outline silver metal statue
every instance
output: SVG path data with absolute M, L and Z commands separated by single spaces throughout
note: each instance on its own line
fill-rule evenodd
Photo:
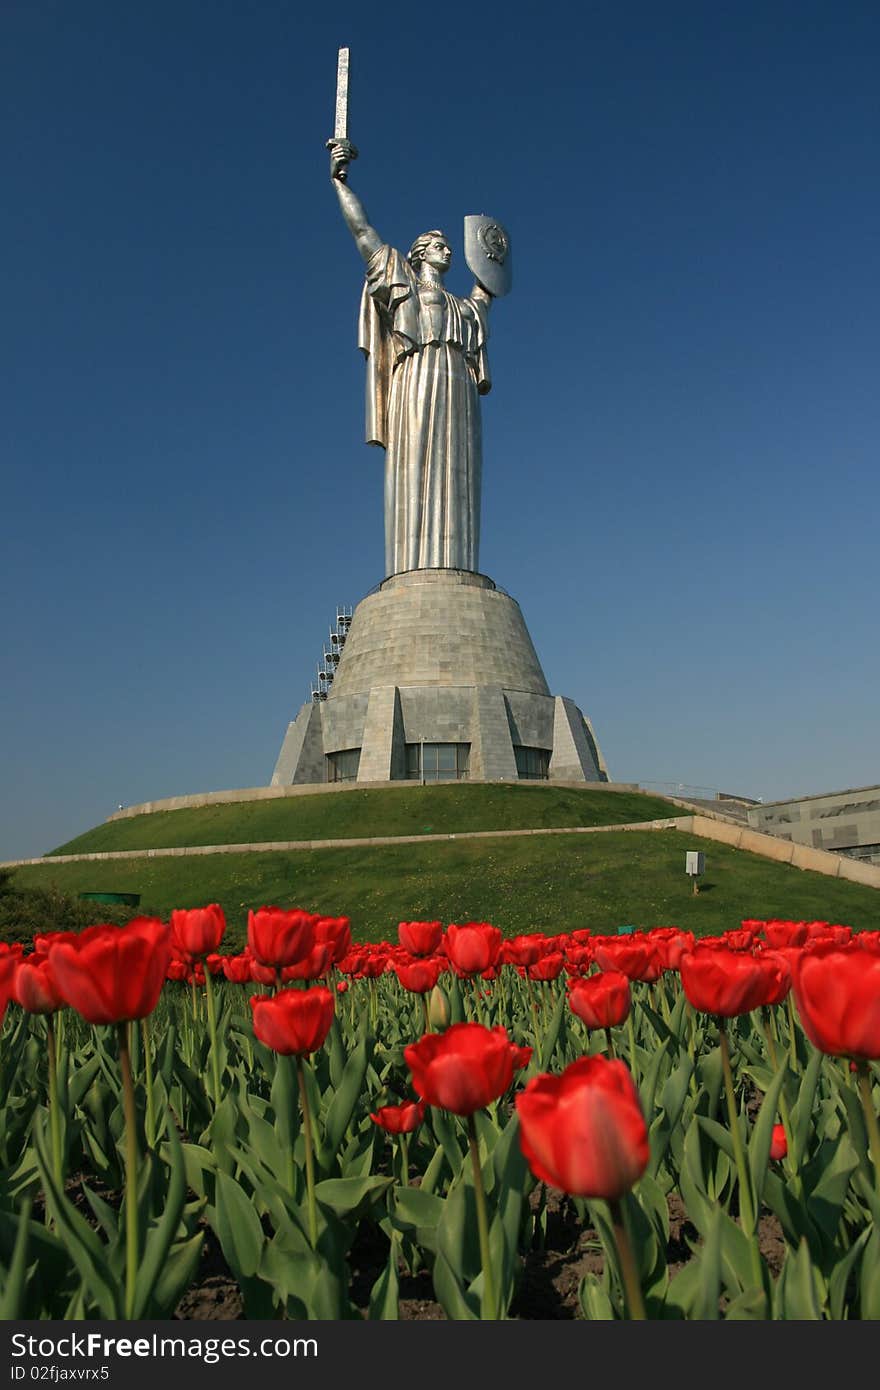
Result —
M 502 227 L 483 216 L 465 219 L 466 260 L 477 279 L 469 296 L 460 299 L 442 287 L 452 254 L 445 234 L 435 229 L 416 238 L 406 257 L 383 241 L 347 182 L 348 166 L 358 152 L 347 137 L 348 50 L 339 54 L 335 136 L 329 141 L 331 178 L 345 221 L 367 266 L 361 305 L 358 341 L 367 358 L 366 442 L 385 447 L 385 550 L 387 575 L 427 567 L 478 571 L 482 458 L 479 397 L 491 388 L 487 351 L 489 305 L 495 295 L 506 293 L 510 283 L 509 241 Z

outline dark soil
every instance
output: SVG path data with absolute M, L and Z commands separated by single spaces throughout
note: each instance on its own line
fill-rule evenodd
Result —
M 578 1290 L 585 1273 L 601 1276 L 605 1264 L 597 1231 L 583 1227 L 570 1201 L 549 1189 L 546 1193 L 547 1226 L 543 1249 L 531 1249 L 524 1257 L 520 1283 L 508 1315 L 515 1320 L 572 1320 L 581 1317 Z M 242 1298 L 212 1231 L 206 1228 L 200 1276 L 180 1301 L 174 1315 L 177 1320 L 243 1319 Z M 348 1257 L 352 1273 L 350 1296 L 354 1305 L 366 1316 L 371 1288 L 384 1270 L 388 1252 L 388 1241 L 376 1228 L 362 1224 Z M 445 1320 L 445 1313 L 433 1296 L 432 1278 L 428 1269 L 412 1275 L 400 1269 L 399 1312 L 400 1320 Z M 674 1194 L 668 1198 L 670 1236 L 666 1254 L 671 1277 L 688 1262 L 699 1239 L 680 1199 Z M 779 1274 L 785 1255 L 785 1242 L 777 1219 L 767 1214 L 759 1222 L 759 1246 L 773 1277 Z
M 570 1200 L 553 1190 L 536 1188 L 530 1199 L 534 1210 L 543 1194 L 547 1218 L 543 1247 L 530 1249 L 523 1257 L 520 1281 L 508 1315 L 515 1320 L 572 1320 L 581 1317 L 578 1293 L 581 1280 L 587 1272 L 601 1277 L 605 1260 L 597 1231 L 583 1226 Z M 236 1320 L 244 1318 L 242 1296 L 213 1232 L 204 1221 L 200 1223 L 204 1236 L 198 1277 L 181 1298 L 172 1316 L 176 1320 Z M 352 1303 L 366 1318 L 372 1287 L 384 1269 L 388 1254 L 388 1240 L 376 1227 L 362 1223 L 348 1256 L 352 1277 L 349 1292 Z M 445 1312 L 434 1298 L 430 1270 L 423 1270 L 414 1275 L 401 1268 L 399 1274 L 399 1316 L 401 1320 L 445 1320 Z M 671 1278 L 691 1259 L 700 1239 L 678 1195 L 668 1197 L 669 1218 L 668 1269 Z M 759 1246 L 774 1279 L 779 1275 L 787 1250 L 777 1218 L 765 1213 L 758 1225 Z M 96 1224 L 82 1188 L 83 1175 L 68 1178 L 65 1188 L 67 1197 L 90 1224 Z M 89 1176 L 89 1187 L 116 1209 L 122 1196 Z M 35 1215 L 40 1216 L 42 1202 L 35 1203 Z

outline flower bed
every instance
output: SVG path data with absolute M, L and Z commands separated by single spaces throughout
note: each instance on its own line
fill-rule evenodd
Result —
M 274 1317 L 294 1318 L 871 1318 L 880 1316 L 880 1086 L 880 934 L 822 922 L 749 921 L 720 937 L 700 941 L 672 926 L 610 938 L 584 933 L 506 938 L 490 924 L 402 923 L 395 943 L 352 944 L 349 921 L 269 908 L 250 914 L 247 950 L 223 957 L 224 916 L 216 906 L 110 927 L 34 938 L 33 949 L 0 948 L 0 1184 L 0 1307 L 5 1318 Z

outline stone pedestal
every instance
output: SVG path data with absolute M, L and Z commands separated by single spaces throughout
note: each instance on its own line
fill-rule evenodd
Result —
M 416 570 L 390 577 L 356 607 L 328 699 L 305 704 L 289 727 L 272 778 L 273 786 L 334 781 L 339 771 L 334 754 L 360 749 L 359 760 L 348 758 L 345 776 L 352 776 L 350 764 L 357 760 L 357 782 L 386 782 L 429 775 L 431 759 L 449 758 L 448 746 L 456 745 L 459 773 L 466 764 L 468 781 L 511 781 L 543 775 L 553 781 L 608 781 L 608 772 L 589 722 L 571 700 L 551 694 L 517 602 L 485 576 L 458 570 Z M 447 745 L 447 753 L 436 753 L 436 745 Z

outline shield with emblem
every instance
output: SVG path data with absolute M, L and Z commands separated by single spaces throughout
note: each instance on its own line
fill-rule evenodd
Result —
M 479 282 L 496 298 L 509 293 L 512 281 L 510 238 L 501 224 L 487 215 L 467 215 L 464 220 L 464 239 L 465 261 Z

